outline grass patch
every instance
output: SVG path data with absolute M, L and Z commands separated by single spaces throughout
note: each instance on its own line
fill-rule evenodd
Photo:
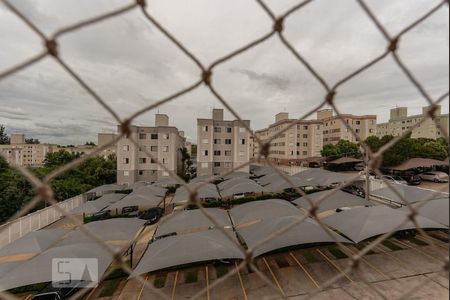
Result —
M 410 237 L 412 238 L 407 238 L 407 240 L 419 246 L 426 246 L 429 244 L 425 242 L 414 237 Z
M 338 248 L 335 246 L 330 246 L 326 248 L 328 249 L 328 251 L 337 259 L 341 259 L 348 258 L 348 256 Z
M 158 274 L 154 281 L 154 287 L 157 288 L 163 288 L 165 286 L 167 277 L 167 274 L 160 274 L 159 276 Z
M 113 295 L 117 288 L 121 279 L 122 278 L 118 278 L 114 279 L 105 281 L 104 282 L 102 289 L 99 295 L 99 297 L 109 297 Z
M 388 240 L 386 240 L 382 242 L 383 245 L 393 251 L 403 250 L 403 248 L 392 242 Z
M 313 254 L 310 251 L 306 250 L 300 250 L 300 254 L 305 258 L 308 263 L 313 263 L 321 261 Z
M 198 270 L 196 269 L 194 270 L 192 270 L 186 273 L 185 279 L 185 283 L 194 283 L 198 282 Z
M 228 271 L 228 266 L 226 265 L 215 265 L 216 272 L 217 278 L 220 278 L 227 274 L 229 270 Z

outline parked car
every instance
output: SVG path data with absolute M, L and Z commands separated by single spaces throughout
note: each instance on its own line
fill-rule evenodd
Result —
M 294 189 L 290 188 L 283 190 L 283 193 L 280 194 L 280 198 L 288 201 L 292 201 L 297 199 L 302 196 Z
M 381 178 L 391 183 L 396 184 L 400 184 L 407 185 L 408 183 L 408 182 L 399 176 L 395 175 L 383 175 Z
M 405 174 L 400 176 L 403 178 L 406 182 L 407 180 L 408 185 L 420 185 L 422 181 L 422 178 L 420 176 L 412 174 Z
M 364 198 L 365 197 L 365 193 L 364 189 L 355 185 L 351 185 L 341 188 L 342 191 Z
M 449 175 L 443 172 L 439 172 L 435 171 L 433 172 L 426 172 L 419 175 L 420 176 L 422 180 L 428 181 L 432 181 L 437 183 L 440 182 L 449 182 Z
M 33 300 L 63 300 L 68 299 L 79 291 L 84 286 L 84 282 L 83 281 L 79 281 L 73 283 L 72 287 L 63 288 L 59 287 L 55 287 L 54 288 L 53 283 L 48 284 L 45 288 L 31 298 Z
M 356 164 L 354 167 L 354 170 L 357 171 L 363 171 L 365 169 L 365 165 L 362 163 L 358 163 L 360 164 Z
M 163 214 L 163 209 L 159 207 L 155 207 L 155 208 L 150 209 L 145 212 L 139 216 L 140 219 L 147 220 L 146 225 L 151 225 L 157 223 L 162 216 Z
M 96 213 L 91 216 L 90 219 L 92 221 L 96 221 L 105 220 L 111 218 L 111 211 L 109 210 L 103 210 L 101 211 Z

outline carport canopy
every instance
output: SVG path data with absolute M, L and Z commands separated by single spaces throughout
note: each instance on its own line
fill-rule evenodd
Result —
M 431 200 L 424 204 L 422 203 L 415 203 L 411 205 L 418 210 L 418 214 L 422 216 L 430 219 L 444 225 L 449 226 L 449 198 L 444 198 L 446 199 L 441 199 Z M 408 207 L 405 206 L 400 209 L 408 213 L 411 211 Z
M 119 201 L 109 206 L 108 209 L 112 210 L 116 210 L 116 209 L 120 212 L 124 207 L 137 206 L 138 206 L 139 209 L 144 208 L 149 208 L 156 207 L 163 201 L 163 197 L 152 195 L 145 196 L 141 195 L 136 195 L 130 194 Z
M 249 183 L 251 182 L 244 182 L 246 183 L 241 183 L 233 186 L 222 191 L 221 192 L 222 196 L 225 197 L 231 197 L 235 195 L 245 194 L 252 193 L 267 193 L 268 191 L 263 187 L 255 182 Z
M 374 204 L 360 197 L 344 192 L 340 190 L 335 191 L 333 190 L 327 190 L 307 195 L 308 199 L 315 204 L 321 201 L 318 205 L 318 213 L 330 210 L 334 210 L 338 208 L 346 207 L 363 206 L 370 206 Z M 302 197 L 292 202 L 304 209 L 308 210 L 312 207 L 306 197 Z
M 117 202 L 126 196 L 126 194 L 115 193 L 113 194 L 107 194 L 103 196 L 96 200 L 86 202 L 80 206 L 70 211 L 69 210 L 69 214 L 93 214 L 98 212 Z
M 166 195 L 167 189 L 163 188 L 159 186 L 150 185 L 146 185 L 136 189 L 129 195 L 133 195 L 152 196 L 150 195 L 162 197 Z
M 14 255 L 27 253 L 32 254 L 38 254 L 42 252 L 50 247 L 67 232 L 63 229 L 42 229 L 40 230 L 31 232 L 20 238 L 1 248 L 0 249 L 0 262 L 2 261 L 2 257 L 10 256 Z
M 172 267 L 195 263 L 204 262 L 215 260 L 232 259 L 244 259 L 244 255 L 240 248 L 237 244 L 237 240 L 232 232 L 227 233 L 234 242 L 233 242 L 221 231 L 216 229 L 190 234 L 168 237 L 157 240 L 149 245 L 145 253 L 137 266 L 131 275 L 133 277 L 150 272 L 164 269 Z
M 209 198 L 214 199 L 221 199 L 217 189 L 216 185 L 208 183 L 209 184 L 201 183 L 191 183 L 186 186 L 182 186 L 178 188 L 172 201 L 172 203 L 185 203 L 189 201 L 190 195 L 188 188 L 193 191 L 197 190 L 197 195 L 201 199 L 205 199 Z M 198 190 L 196 188 L 200 187 Z
M 234 178 L 225 181 L 217 185 L 219 189 L 221 191 L 232 187 L 239 184 L 244 183 L 250 183 L 250 184 L 254 183 L 254 181 L 250 179 L 246 178 Z
M 400 204 L 406 205 L 402 198 L 403 198 L 409 203 L 413 203 L 420 202 L 431 199 L 449 199 L 449 194 L 421 188 L 405 185 L 397 184 L 378 189 L 371 192 L 371 195 L 379 198 L 399 203 Z M 394 189 L 397 193 L 392 190 Z M 401 197 L 396 194 L 398 193 Z
M 446 161 L 442 161 L 433 159 L 425 158 L 413 158 L 408 160 L 397 166 L 391 168 L 391 169 L 400 171 L 404 171 L 417 168 L 430 168 L 436 166 L 441 166 L 448 165 L 448 159 L 446 163 Z
M 353 176 L 349 174 L 345 173 L 333 172 L 325 170 L 318 168 L 312 168 L 301 172 L 294 175 L 293 176 L 301 178 L 311 183 L 312 186 L 328 186 L 333 184 L 340 183 L 349 182 Z
M 402 210 L 390 208 L 386 206 L 381 205 L 371 207 L 355 208 L 337 213 L 325 218 L 321 219 L 324 223 L 337 230 L 355 242 L 358 243 L 366 239 L 393 231 L 412 229 L 416 228 L 413 222 L 409 221 L 402 225 L 401 225 L 405 220 L 409 218 L 408 213 Z M 444 229 L 448 227 L 421 216 L 416 216 L 416 220 L 420 228 L 427 228 Z
M 279 178 L 279 179 L 271 183 L 264 187 L 270 192 L 273 193 L 278 193 L 282 192 L 287 189 L 292 188 L 299 188 L 311 186 L 311 182 L 309 182 L 301 178 L 287 175 L 289 181 L 283 178 Z

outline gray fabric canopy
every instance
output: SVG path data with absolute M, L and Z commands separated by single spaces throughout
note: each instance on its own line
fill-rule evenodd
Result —
M 210 176 L 204 175 L 206 176 L 200 176 L 195 178 L 190 181 L 190 184 L 199 183 L 204 183 L 209 182 L 215 178 L 214 176 Z
M 287 216 L 296 216 L 301 215 L 301 212 L 294 206 L 290 203 L 284 200 L 274 199 L 270 199 L 272 200 L 255 201 L 233 207 L 229 212 L 234 224 L 236 227 L 259 220 L 263 220 L 270 219 Z
M 5 256 L 9 256 L 18 254 L 29 253 L 37 254 L 47 249 L 51 246 L 67 232 L 62 229 L 43 229 L 41 230 L 31 232 L 7 245 L 1 248 L 0 249 L 0 258 Z
M 263 186 L 266 186 L 271 183 L 279 181 L 283 179 L 283 177 L 277 173 L 273 173 L 266 175 L 258 179 L 257 180 L 258 183 Z
M 146 186 L 150 184 L 147 182 L 141 181 L 137 181 L 139 182 L 136 182 L 128 186 L 126 189 L 136 190 L 138 189 Z
M 248 194 L 269 193 L 266 189 L 255 182 L 244 182 L 246 183 L 241 183 L 233 186 L 222 191 L 221 190 L 221 195 L 224 197 L 232 197 L 236 195 Z
M 234 178 L 225 181 L 217 185 L 219 189 L 221 191 L 232 187 L 239 184 L 244 183 L 250 183 L 250 184 L 254 183 L 254 181 L 250 179 L 246 178 Z
M 217 187 L 213 184 L 195 183 L 191 183 L 187 185 L 191 190 L 196 190 L 197 187 L 201 186 L 197 192 L 198 197 L 202 200 L 207 199 L 220 199 L 220 196 L 217 190 Z M 190 194 L 186 186 L 182 186 L 178 188 L 172 201 L 174 204 L 188 202 L 190 198 Z
M 302 178 L 308 182 L 311 182 L 311 185 L 320 186 L 327 186 L 338 183 L 349 182 L 353 176 L 349 174 L 343 173 L 333 172 L 325 170 L 318 168 L 312 168 L 301 172 L 294 175 L 296 177 Z
M 275 172 L 273 168 L 269 166 L 261 166 L 257 168 L 256 167 L 253 171 L 253 174 L 258 177 L 265 176 L 267 175 Z
M 165 218 L 161 220 L 157 229 L 154 236 L 158 237 L 172 233 L 203 231 L 208 230 L 215 227 L 215 226 L 204 214 L 199 208 L 195 210 L 191 210 L 176 212 L 172 215 Z M 226 211 L 221 209 L 215 208 L 208 208 L 204 210 L 206 210 L 208 214 L 212 216 L 213 219 L 221 225 L 221 227 L 225 227 L 232 228 L 232 225 Z
M 175 179 L 170 177 L 168 178 L 164 178 L 159 180 L 154 183 L 153 182 L 153 186 L 161 187 L 166 188 L 172 186 L 180 185 L 180 183 Z
M 139 188 L 133 191 L 130 195 L 134 195 L 151 196 L 157 196 L 162 197 L 166 195 L 167 189 L 157 186 L 152 185 L 148 185 Z
M 111 193 L 117 191 L 123 190 L 124 186 L 123 185 L 113 184 L 109 184 L 105 185 L 99 186 L 88 191 L 87 193 L 95 193 L 98 195 L 102 195 L 107 193 Z
M 350 241 L 328 229 L 328 233 L 315 221 L 309 218 L 302 220 L 302 216 L 299 214 L 296 216 L 290 216 L 278 217 L 264 220 L 247 227 L 238 230 L 238 232 L 243 238 L 248 247 L 253 250 L 254 257 L 276 250 L 291 246 L 301 245 L 315 243 L 322 243 L 339 241 L 340 242 L 350 242 Z M 255 248 L 255 246 L 269 236 L 294 223 L 302 221 L 282 234 L 278 234 L 272 239 Z
M 97 221 L 85 224 L 83 226 L 103 241 L 111 243 L 125 244 L 133 239 L 145 223 L 147 221 L 134 218 L 115 218 L 101 221 Z M 62 240 L 58 244 L 58 246 L 76 244 L 95 242 L 92 238 L 79 229 L 71 232 Z
M 334 228 L 357 243 L 366 239 L 393 231 L 408 218 L 408 213 L 402 210 L 390 208 L 386 206 L 382 205 L 378 206 L 358 208 L 354 208 L 350 210 L 340 212 L 322 219 L 324 223 Z M 424 217 L 417 216 L 416 219 L 421 228 L 448 228 L 443 225 Z M 416 229 L 415 224 L 409 221 L 396 230 Z
M 80 258 L 97 259 L 98 265 L 98 274 L 100 278 L 111 263 L 113 259 L 109 252 L 100 245 L 96 243 L 88 243 L 86 244 L 77 244 L 51 248 L 29 260 L 23 263 L 18 265 L 7 273 L 8 276 L 0 276 L 0 291 L 7 290 L 13 288 L 32 284 L 48 282 L 52 281 L 52 259 L 71 258 Z M 89 272 L 77 273 L 71 273 L 71 280 L 76 281 L 78 280 L 91 281 L 90 274 Z
M 234 172 L 232 173 L 227 175 L 222 178 L 226 180 L 227 180 L 235 178 L 249 178 L 250 176 L 250 174 L 245 172 Z
M 422 216 L 430 219 L 444 225 L 449 226 L 449 199 L 447 198 L 445 199 L 438 199 L 429 201 L 425 204 L 420 203 L 416 203 L 412 204 L 413 207 L 418 209 L 418 214 Z M 408 213 L 410 212 L 410 209 L 405 206 L 400 209 Z
M 289 189 L 294 187 L 296 188 L 300 188 L 304 187 L 311 186 L 311 183 L 299 177 L 287 176 L 289 178 L 290 182 L 281 177 L 277 180 L 265 186 L 265 187 L 269 192 L 274 193 L 278 193 L 282 192 L 287 189 Z
M 163 200 L 163 198 L 158 196 L 150 195 L 146 196 L 142 195 L 136 195 L 130 194 L 119 201 L 109 206 L 108 209 L 112 210 L 113 211 L 117 209 L 120 213 L 124 207 L 137 206 L 139 210 L 146 209 L 157 207 Z
M 405 204 L 402 199 L 396 195 L 392 189 L 394 189 L 409 203 L 414 203 L 430 199 L 449 199 L 449 194 L 420 188 L 406 185 L 394 185 L 391 187 L 386 187 L 372 191 L 370 195 L 383 199 L 388 200 L 402 204 Z
M 117 202 L 126 196 L 126 194 L 120 194 L 116 193 L 118 194 L 107 194 L 94 201 L 88 201 L 83 204 L 80 206 L 70 211 L 69 210 L 69 214 L 93 214 L 98 212 L 108 207 L 108 206 Z
M 346 207 L 361 206 L 368 206 L 373 204 L 363 198 L 347 193 L 340 190 L 336 191 L 327 190 L 316 193 L 310 194 L 309 193 L 308 198 L 314 203 L 316 203 L 324 197 L 327 197 L 319 203 L 318 213 L 329 210 L 334 210 L 338 208 Z M 292 201 L 300 207 L 308 210 L 311 208 L 310 204 L 305 197 L 300 197 L 302 198 Z M 332 196 L 326 196 L 330 194 Z
M 196 233 L 177 236 L 173 236 L 160 239 L 152 243 L 148 246 L 147 250 L 132 274 L 131 277 L 135 277 L 142 274 L 171 267 L 200 262 L 223 259 L 244 259 L 244 256 L 240 248 L 227 238 L 221 230 L 209 230 Z M 234 233 L 230 232 L 229 234 L 235 241 Z
M 417 168 L 430 168 L 434 166 L 441 166 L 448 165 L 448 161 L 442 161 L 433 159 L 423 158 L 412 158 L 395 167 L 393 167 L 390 169 L 402 171 Z

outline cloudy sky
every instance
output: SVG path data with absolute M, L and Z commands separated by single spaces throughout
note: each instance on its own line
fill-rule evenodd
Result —
M 172 44 L 135 9 L 123 15 L 63 36 L 59 41 L 61 56 L 123 119 L 135 111 L 193 83 L 200 76 L 197 67 Z M 51 58 L 46 58 L 37 64 L 0 81 L 0 124 L 4 124 L 10 132 L 22 132 L 46 142 L 65 144 L 76 144 L 91 140 L 96 141 L 96 132 L 111 132 L 115 130 L 115 121 Z M 317 82 L 280 42 L 276 36 L 272 39 L 220 66 L 214 72 L 214 84 L 227 101 L 244 117 L 252 121 L 252 128 L 259 129 L 271 124 L 276 113 L 283 110 L 289 111 L 292 117 L 299 117 L 323 99 L 324 91 Z M 286 35 L 293 45 L 331 85 L 335 82 L 383 52 L 386 47 L 384 39 L 358 5 L 356 0 L 317 0 L 289 17 L 286 23 Z M 148 0 L 148 11 L 193 52 L 205 65 L 271 30 L 271 21 L 254 0 Z M 336 101 L 342 112 L 358 114 L 377 114 L 379 122 L 387 121 L 390 107 L 408 106 L 411 114 L 419 113 L 426 102 L 405 77 L 390 57 L 339 89 Z M 401 40 L 400 55 L 431 95 L 436 98 L 449 90 L 449 10 L 447 5 Z M 59 28 L 127 4 L 132 1 L 108 0 L 13 0 L 14 4 L 49 36 Z M 0 3 L 0 72 L 38 53 L 42 48 L 42 42 L 33 32 L 4 6 Z M 196 140 L 196 117 L 209 117 L 212 108 L 222 107 L 206 88 L 201 87 L 195 91 L 159 108 L 159 112 L 169 114 L 172 124 L 185 131 L 189 139 Z M 438 0 L 366 0 L 374 12 L 393 36 L 439 2 Z M 265 0 L 274 12 L 281 14 L 300 0 Z M 136 125 L 152 125 L 157 111 L 153 110 L 137 119 Z M 443 109 L 448 112 L 448 99 L 444 102 Z

